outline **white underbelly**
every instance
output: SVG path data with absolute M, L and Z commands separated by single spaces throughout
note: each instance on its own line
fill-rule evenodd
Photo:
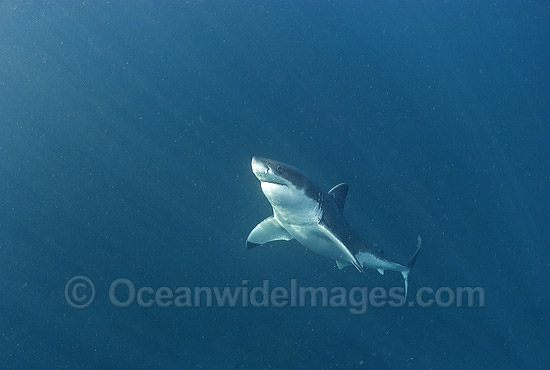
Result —
M 400 264 L 383 259 L 376 256 L 368 252 L 360 251 L 356 256 L 357 259 L 362 266 L 374 269 L 380 270 L 384 270 L 403 271 L 407 270 L 407 267 Z
M 323 256 L 333 259 L 347 260 L 348 258 L 338 245 L 331 240 L 323 229 L 316 224 L 309 224 L 307 225 L 284 225 L 287 230 L 296 240 L 309 249 Z

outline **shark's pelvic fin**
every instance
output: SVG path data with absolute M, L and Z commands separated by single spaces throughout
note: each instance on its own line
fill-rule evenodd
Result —
M 337 267 L 340 269 L 342 269 L 350 265 L 351 265 L 351 263 L 347 261 L 340 260 L 336 260 Z
M 357 270 L 365 275 L 366 275 L 366 273 L 363 267 L 357 259 L 355 259 L 354 262 L 347 261 L 343 260 L 336 260 L 337 267 L 340 269 L 342 269 L 348 266 L 353 265 Z
M 343 212 L 344 207 L 349 187 L 349 185 L 345 183 L 341 183 L 333 187 L 328 193 L 329 194 L 333 196 L 339 209 Z
M 251 249 L 257 246 L 265 243 L 270 241 L 285 240 L 289 240 L 294 239 L 279 222 L 272 216 L 270 216 L 257 225 L 251 232 L 248 237 L 246 243 L 247 249 Z

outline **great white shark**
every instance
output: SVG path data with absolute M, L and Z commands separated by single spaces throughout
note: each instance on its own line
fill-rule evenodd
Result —
M 261 183 L 261 189 L 273 208 L 273 215 L 260 222 L 250 233 L 247 239 L 247 250 L 271 241 L 294 239 L 312 251 L 334 260 L 340 269 L 352 265 L 365 275 L 365 268 L 375 269 L 382 275 L 385 270 L 398 271 L 403 275 L 406 297 L 408 289 L 408 276 L 416 261 L 421 245 L 421 239 L 418 235 L 416 251 L 405 265 L 386 259 L 382 254 L 370 249 L 351 227 L 343 214 L 343 210 L 349 186 L 344 183 L 334 186 L 328 193 L 323 191 L 300 170 L 285 163 L 265 158 L 254 156 L 251 163 L 253 173 Z

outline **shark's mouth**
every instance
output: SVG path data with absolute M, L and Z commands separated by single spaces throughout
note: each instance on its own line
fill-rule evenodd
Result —
M 288 187 L 288 185 L 283 183 L 278 182 L 270 180 L 271 181 L 262 181 L 263 183 L 272 184 L 279 185 L 283 186 Z

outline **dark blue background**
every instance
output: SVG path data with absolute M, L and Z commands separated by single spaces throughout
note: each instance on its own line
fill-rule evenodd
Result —
M 0 4 L 0 367 L 12 369 L 185 368 L 226 369 L 398 369 L 544 369 L 550 364 L 549 288 L 550 122 L 550 10 L 545 2 L 258 2 L 80 2 L 25 3 L 13 1 Z M 272 211 L 249 168 L 252 154 L 272 157 L 300 167 L 326 189 L 343 180 L 351 185 L 345 213 L 361 235 L 401 260 L 412 253 L 417 233 L 423 236 L 424 247 L 410 280 L 412 292 L 422 286 L 482 286 L 486 291 L 486 308 L 375 308 L 358 317 L 344 309 L 296 308 L 117 309 L 108 302 L 109 283 L 120 276 L 131 279 L 139 286 L 240 286 L 242 278 L 257 286 L 264 279 L 286 287 L 292 277 L 305 286 L 401 286 L 399 274 L 369 272 L 369 279 L 350 269 L 338 270 L 332 262 L 292 242 L 245 251 L 247 233 Z M 70 309 L 63 296 L 64 285 L 71 276 L 85 274 L 97 284 L 97 300 L 86 310 Z

